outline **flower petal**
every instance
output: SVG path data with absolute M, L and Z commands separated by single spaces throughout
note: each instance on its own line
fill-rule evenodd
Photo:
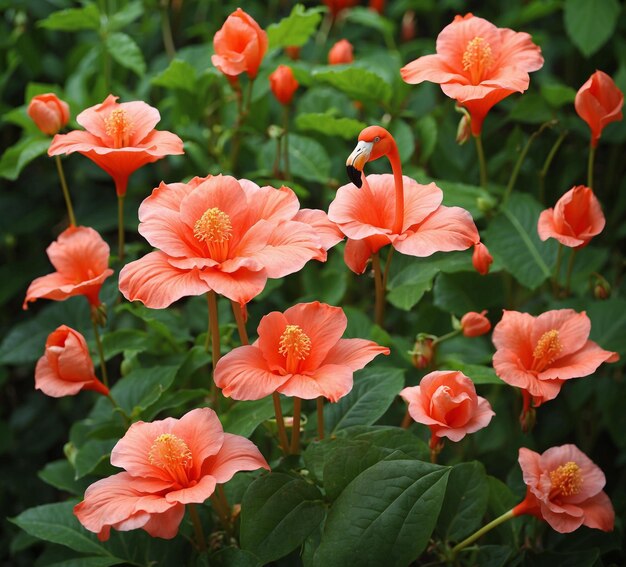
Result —
M 243 267 L 232 273 L 226 273 L 214 268 L 207 267 L 200 272 L 199 277 L 205 282 L 207 286 L 218 294 L 244 305 L 263 291 L 267 280 L 267 275 L 265 270 L 257 271 L 251 271 Z
M 340 339 L 328 352 L 321 365 L 331 364 L 348 366 L 353 372 L 361 369 L 380 354 L 390 355 L 390 349 L 379 345 L 375 342 L 363 339 L 354 338 L 350 339 Z
M 225 433 L 223 444 L 218 454 L 213 456 L 205 462 L 203 469 L 203 474 L 208 474 L 215 478 L 218 484 L 222 484 L 228 481 L 238 472 L 255 470 L 261 468 L 270 470 L 269 465 L 256 446 L 249 440 L 241 436 Z
M 347 366 L 331 364 L 326 364 L 314 370 L 310 375 L 296 374 L 290 376 L 288 381 L 278 388 L 279 392 L 287 396 L 296 396 L 302 399 L 315 399 L 320 396 L 327 398 L 331 402 L 336 402 L 341 398 L 350 392 L 353 386 L 353 371 Z

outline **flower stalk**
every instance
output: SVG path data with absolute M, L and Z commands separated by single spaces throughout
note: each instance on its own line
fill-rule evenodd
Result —
M 60 157 L 57 154 L 55 157 L 55 161 L 61 185 L 66 206 L 70 223 L 70 226 L 76 226 L 76 220 L 72 204 L 64 171 Z
M 503 523 L 513 518 L 514 516 L 514 509 L 511 509 L 478 530 L 473 534 L 452 548 L 452 557 L 455 558 L 457 553 L 478 539 L 483 535 Z

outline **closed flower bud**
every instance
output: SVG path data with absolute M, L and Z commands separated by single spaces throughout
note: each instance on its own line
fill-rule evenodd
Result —
M 68 122 L 70 117 L 68 104 L 60 99 L 54 93 L 46 93 L 32 98 L 28 107 L 27 113 L 39 129 L 46 135 L 56 135 Z
M 456 140 L 457 144 L 462 145 L 466 143 L 470 139 L 472 134 L 471 129 L 471 122 L 469 114 L 464 113 L 459 122 L 457 129 Z
M 488 311 L 484 310 L 481 313 L 471 312 L 466 313 L 461 319 L 461 328 L 464 336 L 469 337 L 475 337 L 483 335 L 489 332 L 491 328 L 491 324 L 485 315 Z
M 270 84 L 272 92 L 281 104 L 286 105 L 290 104 L 294 94 L 299 85 L 293 74 L 292 68 L 284 65 L 279 65 L 277 68 L 269 77 Z
M 422 335 L 418 335 L 413 350 L 408 353 L 412 356 L 412 362 L 415 368 L 420 369 L 427 368 L 431 363 L 434 357 L 435 353 L 434 339 L 429 337 L 425 337 Z
M 353 46 L 348 40 L 342 39 L 334 44 L 328 54 L 328 63 L 331 65 L 347 64 L 352 63 L 354 59 L 353 54 Z
M 489 272 L 490 266 L 493 262 L 493 258 L 490 253 L 488 249 L 483 243 L 479 242 L 476 246 L 475 244 L 472 258 L 472 262 L 474 267 L 479 274 L 485 275 Z

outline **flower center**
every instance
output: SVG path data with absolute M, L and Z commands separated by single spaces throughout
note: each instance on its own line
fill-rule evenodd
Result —
M 132 124 L 128 119 L 126 113 L 123 109 L 117 108 L 119 109 L 114 109 L 104 121 L 106 134 L 110 136 L 113 140 L 113 147 L 117 149 L 130 145 L 130 137 L 132 133 Z
M 559 496 L 568 496 L 575 495 L 579 493 L 583 484 L 583 479 L 580 468 L 575 462 L 569 461 L 549 473 L 552 486 L 550 497 Z
M 311 340 L 298 325 L 287 325 L 279 341 L 279 353 L 286 357 L 286 368 L 287 372 L 292 373 L 296 372 L 300 360 L 304 360 L 309 354 L 311 350 Z
M 207 245 L 211 258 L 221 262 L 227 258 L 228 250 L 228 243 L 232 234 L 232 224 L 229 216 L 218 208 L 214 207 L 206 210 L 200 218 L 196 222 L 194 226 L 194 237 Z
M 483 76 L 493 64 L 493 58 L 491 48 L 488 42 L 478 35 L 468 42 L 462 58 L 463 69 L 469 72 L 472 84 L 477 86 L 481 81 Z
M 151 464 L 171 474 L 174 479 L 182 485 L 188 484 L 187 470 L 192 462 L 192 454 L 186 443 L 178 437 L 170 433 L 166 433 L 157 437 L 150 448 L 148 459 Z
M 533 361 L 531 370 L 538 372 L 543 370 L 557 358 L 562 349 L 562 346 L 559 340 L 559 332 L 554 329 L 544 333 L 538 341 L 533 353 Z

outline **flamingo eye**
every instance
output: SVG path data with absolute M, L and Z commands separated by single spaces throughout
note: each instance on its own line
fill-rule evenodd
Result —
M 377 135 L 374 139 L 374 143 L 376 143 L 380 141 L 380 137 L 378 136 Z

